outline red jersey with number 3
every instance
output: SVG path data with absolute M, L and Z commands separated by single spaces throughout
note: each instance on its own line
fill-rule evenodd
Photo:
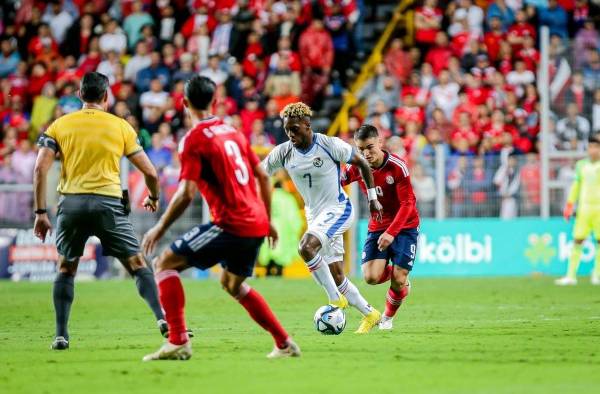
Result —
M 383 164 L 380 168 L 372 170 L 378 199 L 383 208 L 382 222 L 378 222 L 371 218 L 369 222 L 368 230 L 372 232 L 385 231 L 394 237 L 404 229 L 418 228 L 419 222 L 419 217 L 416 205 L 416 200 L 410 180 L 408 168 L 405 162 L 397 156 L 384 151 L 385 155 Z M 342 177 L 342 186 L 358 181 L 362 191 L 366 194 L 366 187 L 357 166 L 348 164 Z
M 190 130 L 180 142 L 179 149 L 181 167 L 180 180 L 194 181 L 209 205 L 213 222 L 227 232 L 240 237 L 258 237 L 267 236 L 269 232 L 269 221 L 265 206 L 258 193 L 253 169 L 261 162 L 252 150 L 245 136 L 231 126 L 226 124 L 219 117 L 211 117 L 203 120 Z

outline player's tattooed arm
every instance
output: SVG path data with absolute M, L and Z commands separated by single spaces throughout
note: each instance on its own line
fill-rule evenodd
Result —
M 350 164 L 356 165 L 358 168 L 364 181 L 368 191 L 369 201 L 369 205 L 371 216 L 377 221 L 381 221 L 382 219 L 383 208 L 381 204 L 377 199 L 375 191 L 375 187 L 373 175 L 370 167 L 368 163 L 357 151 L 353 151 L 353 154 L 350 161 Z
M 142 247 L 145 254 L 151 255 L 159 241 L 167 230 L 183 213 L 190 204 L 197 193 L 197 184 L 193 181 L 183 179 L 179 184 L 179 186 L 176 192 L 173 196 L 168 206 L 156 225 L 151 228 L 144 236 L 142 242 Z

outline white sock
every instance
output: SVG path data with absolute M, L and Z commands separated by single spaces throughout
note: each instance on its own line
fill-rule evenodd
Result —
M 364 315 L 369 314 L 373 309 L 366 300 L 360 293 L 357 287 L 351 282 L 346 277 L 341 285 L 337 287 L 341 294 L 346 296 L 350 305 L 354 306 L 358 311 Z
M 318 284 L 320 284 L 325 290 L 327 294 L 330 301 L 335 301 L 339 300 L 339 293 L 334 280 L 332 276 L 328 266 L 323 262 L 322 258 L 318 253 L 314 258 L 306 263 L 310 271 L 312 276 Z

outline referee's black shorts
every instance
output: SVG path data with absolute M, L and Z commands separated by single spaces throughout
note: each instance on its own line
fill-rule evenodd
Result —
M 73 260 L 82 256 L 86 242 L 91 235 L 100 238 L 104 255 L 125 259 L 136 255 L 140 250 L 140 246 L 132 225 L 119 198 L 88 194 L 61 195 L 58 206 L 56 242 L 58 253 L 69 261 Z

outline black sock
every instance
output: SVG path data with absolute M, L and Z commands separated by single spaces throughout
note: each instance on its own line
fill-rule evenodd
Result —
M 140 295 L 147 303 L 152 310 L 157 320 L 164 319 L 163 311 L 158 298 L 158 292 L 152 271 L 148 267 L 144 267 L 133 272 L 138 290 Z
M 66 273 L 58 273 L 55 279 L 53 289 L 53 298 L 56 320 L 56 336 L 63 336 L 67 341 L 69 337 L 68 332 L 68 321 L 71 307 L 74 297 L 74 276 Z

